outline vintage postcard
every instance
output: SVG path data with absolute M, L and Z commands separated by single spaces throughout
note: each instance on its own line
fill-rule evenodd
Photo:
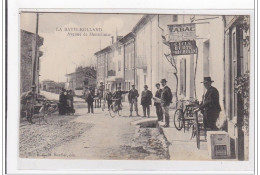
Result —
M 26 159 L 38 159 L 131 160 L 153 160 L 240 161 L 249 161 L 249 151 L 249 118 L 253 117 L 250 112 L 250 80 L 251 76 L 250 51 L 250 34 L 250 15 L 196 14 L 140 14 L 114 13 L 52 12 L 22 11 L 20 13 L 20 116 L 19 129 L 19 157 Z

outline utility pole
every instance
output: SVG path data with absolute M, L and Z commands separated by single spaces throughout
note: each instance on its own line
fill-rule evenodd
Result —
M 36 74 L 36 70 L 38 55 L 38 27 L 39 15 L 40 14 L 36 13 L 36 25 L 35 40 L 35 53 L 34 57 L 35 55 L 33 62 L 33 70 L 32 74 L 33 72 L 32 83 L 32 95 L 33 93 L 32 100 L 31 113 L 31 117 L 34 113 L 34 107 L 36 91 L 36 84 L 35 80 Z

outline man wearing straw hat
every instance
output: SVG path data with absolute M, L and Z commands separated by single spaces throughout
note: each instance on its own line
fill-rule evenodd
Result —
M 203 115 L 203 119 L 204 127 L 209 129 L 212 130 L 218 130 L 217 125 L 216 127 L 216 122 L 219 116 L 221 109 L 219 102 L 219 93 L 217 89 L 211 85 L 214 81 L 211 80 L 211 77 L 204 77 L 204 81 L 200 83 L 203 83 L 206 90 L 202 98 L 202 102 L 199 106 L 199 109 L 202 111 Z

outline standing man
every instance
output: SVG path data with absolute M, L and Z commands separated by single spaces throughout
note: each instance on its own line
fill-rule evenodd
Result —
M 211 86 L 212 82 L 211 77 L 204 77 L 204 81 L 200 83 L 203 83 L 206 90 L 202 98 L 202 102 L 199 106 L 199 110 L 200 108 L 203 114 L 203 119 L 204 127 L 213 130 L 218 130 L 217 125 L 216 127 L 216 122 L 219 116 L 221 109 L 219 102 L 219 93 L 217 89 L 215 87 Z
M 153 96 L 151 91 L 147 89 L 149 88 L 148 87 L 146 84 L 144 87 L 144 91 L 142 91 L 141 100 L 141 104 L 143 107 L 143 114 L 144 116 L 142 117 L 146 117 L 146 111 L 149 119 L 150 116 L 150 110 L 151 100 Z
M 156 101 L 155 100 L 154 105 L 156 108 L 156 112 L 158 119 L 158 121 L 163 121 L 163 113 L 161 103 L 160 103 Z M 155 94 L 155 97 L 159 99 L 161 99 L 162 88 L 161 90 L 160 88 L 160 84 L 158 82 L 156 85 L 157 90 Z
M 169 127 L 169 108 L 170 104 L 172 101 L 172 94 L 171 89 L 165 84 L 167 83 L 166 79 L 163 79 L 162 78 L 161 83 L 163 87 L 161 94 L 161 103 L 164 115 L 165 115 L 165 123 L 164 127 Z
M 107 102 L 108 110 L 109 112 L 110 108 L 110 107 L 112 103 L 112 96 L 113 96 L 111 92 L 108 90 L 110 89 L 106 89 L 105 100 Z
M 93 105 L 95 93 L 95 90 L 91 89 L 90 91 L 86 96 L 86 101 L 88 104 L 88 112 L 89 114 L 91 110 L 92 115 L 94 113 L 93 110 Z
M 20 98 L 21 100 L 21 116 L 26 116 L 27 120 L 29 123 L 33 123 L 32 120 L 32 114 L 33 116 L 32 112 L 31 107 L 32 109 L 32 98 L 33 94 L 32 90 L 27 92 L 26 92 L 22 94 Z
M 137 103 L 139 95 L 138 91 L 135 89 L 135 85 L 132 85 L 132 89 L 129 91 L 128 98 L 130 105 L 130 117 L 132 116 L 133 106 L 133 104 L 136 112 L 136 115 L 139 116 L 138 111 L 138 103 Z

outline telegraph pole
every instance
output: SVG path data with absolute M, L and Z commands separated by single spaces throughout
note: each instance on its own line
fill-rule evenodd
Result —
M 36 84 L 35 80 L 36 74 L 36 70 L 38 55 L 38 27 L 39 15 L 40 14 L 36 13 L 36 25 L 35 40 L 35 53 L 33 63 L 33 69 L 32 74 L 33 72 L 32 81 L 32 99 L 31 112 L 30 116 L 31 118 L 34 113 L 34 107 L 36 91 Z
M 33 74 L 32 85 L 33 87 L 37 84 L 35 84 L 36 71 L 38 52 L 38 23 L 39 15 L 37 12 L 36 17 L 36 26 L 35 41 L 35 52 L 33 66 Z M 34 93 L 35 92 L 35 88 L 33 88 Z

